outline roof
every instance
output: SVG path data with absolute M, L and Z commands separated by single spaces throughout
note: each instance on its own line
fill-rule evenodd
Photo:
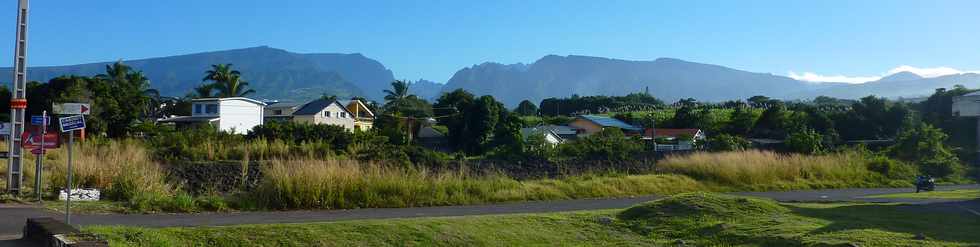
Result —
M 638 127 L 629 124 L 614 118 L 602 116 L 594 115 L 583 115 L 578 117 L 592 122 L 600 126 L 605 127 L 614 127 L 619 128 L 625 130 L 637 131 L 641 131 L 642 129 Z
M 266 108 L 295 108 L 301 106 L 302 104 L 290 102 L 274 102 L 266 105 Z
M 418 133 L 418 138 L 440 138 L 445 137 L 445 135 L 432 127 L 427 126 L 420 128 L 420 129 Z
M 219 117 L 213 116 L 176 116 L 178 117 L 174 117 L 158 120 L 158 122 L 168 123 L 169 122 L 177 123 L 178 122 L 209 122 L 214 121 L 219 119 Z
M 553 130 L 552 132 L 552 130 L 540 127 L 530 127 L 526 128 L 522 128 L 521 130 L 521 134 L 526 137 L 532 134 L 538 133 L 551 134 L 558 136 L 557 135 Z
M 785 142 L 784 140 L 775 139 L 757 138 L 749 138 L 748 140 L 751 142 L 761 144 L 781 144 Z
M 225 98 L 205 98 L 193 99 L 192 102 L 211 101 L 223 101 L 236 100 L 240 100 L 252 103 L 259 105 L 264 106 L 267 104 L 265 103 L 254 99 L 243 97 L 227 97 Z
M 658 128 L 654 129 L 647 129 L 644 135 L 650 137 L 648 136 L 659 137 L 676 137 L 684 135 L 695 137 L 701 130 L 692 128 L 684 129 L 675 129 Z
M 334 103 L 338 104 L 343 110 L 349 114 L 353 115 L 346 107 L 346 106 L 335 100 L 321 99 L 316 100 L 312 101 L 305 104 L 294 112 L 293 115 L 314 115 L 320 112 L 325 108 Z
M 556 134 L 559 135 L 577 135 L 578 131 L 574 128 L 568 126 L 558 125 L 544 125 L 540 126 L 537 126 L 537 128 L 545 129 L 550 130 Z

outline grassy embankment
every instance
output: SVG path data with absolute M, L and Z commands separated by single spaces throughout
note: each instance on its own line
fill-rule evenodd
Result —
M 915 193 L 907 193 L 887 194 L 870 196 L 867 198 L 896 198 L 919 199 L 944 199 L 959 200 L 980 199 L 980 190 L 974 189 L 966 189 L 962 190 L 938 191 Z
M 622 246 L 668 246 L 683 242 L 690 246 L 735 245 L 740 246 L 973 246 L 980 243 L 980 226 L 975 218 L 966 217 L 957 211 L 931 210 L 928 206 L 888 204 L 784 204 L 766 200 L 701 193 L 680 195 L 638 205 L 625 210 L 607 210 L 560 213 L 354 221 L 325 223 L 257 225 L 216 227 L 164 228 L 157 229 L 114 226 L 96 226 L 83 229 L 104 236 L 114 246 L 237 246 L 246 245 L 269 246 L 519 246 L 537 245 Z
M 322 209 L 456 205 L 516 201 L 616 197 L 652 194 L 666 195 L 697 191 L 774 190 L 853 187 L 909 186 L 909 178 L 891 176 L 868 170 L 869 157 L 856 153 L 841 153 L 816 156 L 796 155 L 783 155 L 759 151 L 719 153 L 703 153 L 668 158 L 657 165 L 660 172 L 652 174 L 589 174 L 550 179 L 526 180 L 521 181 L 502 175 L 473 176 L 463 172 L 434 172 L 419 168 L 409 168 L 353 161 L 316 158 L 278 159 L 271 160 L 258 189 L 227 195 L 204 195 L 192 196 L 179 190 L 178 182 L 166 180 L 166 171 L 153 159 L 142 143 L 135 141 L 110 141 L 79 144 L 75 165 L 75 186 L 101 188 L 105 198 L 120 203 L 104 203 L 80 204 L 80 210 L 144 212 L 188 212 L 235 209 L 250 210 L 273 209 Z M 64 184 L 65 156 L 63 147 L 46 156 L 45 188 L 51 195 Z M 27 181 L 32 181 L 33 166 L 26 166 Z M 51 208 L 59 209 L 61 204 L 51 204 Z M 29 187 L 34 183 L 24 183 Z

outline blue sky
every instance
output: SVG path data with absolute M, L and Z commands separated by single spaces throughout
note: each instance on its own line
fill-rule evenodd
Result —
M 903 65 L 913 66 L 905 70 L 946 67 L 945 72 L 938 70 L 916 70 L 921 73 L 945 73 L 980 70 L 980 24 L 980 1 L 654 1 L 294 1 L 207 0 L 131 1 L 115 0 L 77 1 L 36 1 L 32 1 L 29 59 L 30 65 L 58 65 L 153 57 L 265 45 L 297 52 L 361 53 L 378 60 L 394 71 L 397 78 L 414 80 L 420 78 L 444 82 L 458 69 L 487 61 L 506 63 L 533 62 L 546 54 L 599 56 L 635 60 L 652 60 L 663 56 L 781 75 L 812 73 L 811 79 L 837 75 L 873 79 Z M 0 30 L 10 40 L 0 47 L 0 58 L 11 58 L 15 1 L 7 0 L 1 7 L 0 20 L 10 20 Z M 12 59 L 2 59 L 0 66 L 10 66 Z

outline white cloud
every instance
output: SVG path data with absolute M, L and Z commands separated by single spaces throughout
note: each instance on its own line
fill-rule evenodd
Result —
M 947 67 L 925 68 L 919 68 L 907 65 L 903 65 L 888 71 L 887 75 L 889 75 L 901 72 L 910 72 L 914 73 L 923 77 L 930 78 L 948 75 L 967 73 L 971 73 L 971 71 L 962 71 L 952 68 Z
M 856 83 L 861 83 L 878 80 L 882 77 L 878 76 L 864 76 L 866 77 L 859 76 L 855 77 L 840 75 L 835 75 L 829 76 L 825 75 L 821 75 L 811 72 L 805 72 L 801 74 L 797 74 L 796 72 L 790 71 L 788 75 L 791 78 L 802 81 L 819 82 L 833 82 Z
M 968 73 L 980 73 L 980 71 L 964 71 L 947 67 L 922 68 L 906 65 L 901 65 L 886 72 L 880 75 L 874 76 L 856 76 L 834 75 L 822 75 L 810 72 L 797 73 L 793 71 L 788 71 L 788 77 L 801 81 L 820 82 L 832 82 L 855 83 L 861 83 L 880 80 L 882 78 L 886 76 L 901 72 L 910 72 L 926 78 L 930 78 L 949 75 Z

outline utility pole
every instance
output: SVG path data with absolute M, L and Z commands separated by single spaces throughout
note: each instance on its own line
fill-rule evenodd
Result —
M 11 124 L 8 147 L 9 148 L 7 188 L 8 192 L 12 194 L 20 194 L 23 180 L 23 159 L 21 141 L 21 135 L 24 129 L 24 124 L 25 110 L 27 105 L 26 94 L 26 76 L 27 40 L 28 16 L 29 11 L 28 6 L 28 0 L 18 0 L 17 24 L 14 57 L 13 84 L 11 92 L 12 94 L 10 105 L 11 111 Z

